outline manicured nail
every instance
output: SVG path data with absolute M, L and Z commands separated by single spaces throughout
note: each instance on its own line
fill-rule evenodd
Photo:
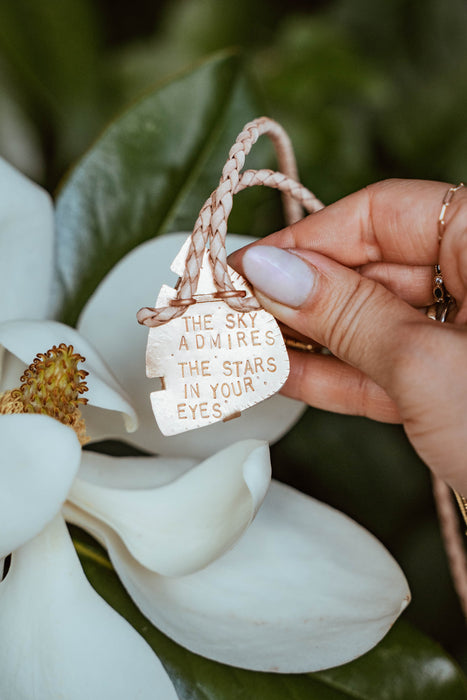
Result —
M 287 306 L 298 307 L 305 301 L 312 289 L 316 277 L 309 265 L 296 255 L 280 248 L 259 245 L 248 248 L 243 257 L 243 268 L 245 275 L 253 286 L 261 292 L 273 299 Z

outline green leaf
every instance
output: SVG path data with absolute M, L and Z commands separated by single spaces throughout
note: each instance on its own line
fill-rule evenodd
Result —
M 179 230 L 191 230 L 202 205 L 216 185 L 229 149 L 245 122 L 262 114 L 257 99 L 243 72 L 241 62 L 236 55 L 223 53 L 160 87 L 142 99 L 113 123 L 79 163 L 62 189 L 57 202 L 57 263 L 64 294 L 62 318 L 69 323 L 75 323 L 81 309 L 100 281 L 116 262 L 137 245 L 164 232 Z
M 104 551 L 88 535 L 73 527 L 77 549 L 85 571 L 93 587 L 119 612 L 124 616 L 152 647 L 170 674 L 181 700 L 286 700 L 431 700 L 467 700 L 467 686 L 462 672 L 439 646 L 404 622 L 399 622 L 376 648 L 356 661 L 337 668 L 315 674 L 285 675 L 254 672 L 233 668 L 198 656 L 177 645 L 152 626 L 137 609 L 121 585 Z
M 316 674 L 321 680 L 344 692 L 343 697 L 357 698 L 361 700 L 407 700 L 427 698 L 431 700 L 459 700 L 467 698 L 467 686 L 465 678 L 460 669 L 443 651 L 439 645 L 403 621 L 396 624 L 392 630 L 376 648 L 364 656 L 349 664 Z
M 82 95 L 88 96 L 98 67 L 96 39 L 96 20 L 92 3 L 81 0 L 48 0 L 42 3 L 31 0 L 15 0 L 15 2 L 0 2 L 0 48 L 20 83 L 34 94 L 37 99 L 63 116 L 64 109 L 72 102 L 75 106 Z

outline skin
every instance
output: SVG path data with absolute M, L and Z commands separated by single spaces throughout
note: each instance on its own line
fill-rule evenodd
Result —
M 320 343 L 331 351 L 332 357 L 290 351 L 291 372 L 282 393 L 322 409 L 367 417 L 381 421 L 402 423 L 414 448 L 431 469 L 460 493 L 467 493 L 467 187 L 456 192 L 446 214 L 446 228 L 441 244 L 438 239 L 438 218 L 449 183 L 409 180 L 390 180 L 371 185 L 254 244 L 282 247 L 303 259 L 317 277 L 307 300 L 297 308 L 285 306 L 255 290 L 261 304 L 279 320 L 299 333 Z M 446 287 L 457 301 L 456 315 L 444 324 L 428 319 L 418 308 L 432 304 L 433 266 L 439 262 Z M 241 273 L 244 249 L 231 256 L 229 263 Z

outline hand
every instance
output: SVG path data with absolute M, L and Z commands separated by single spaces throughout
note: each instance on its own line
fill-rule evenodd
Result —
M 229 262 L 250 280 L 261 304 L 284 324 L 329 348 L 332 357 L 290 351 L 291 373 L 282 391 L 287 395 L 327 410 L 366 416 L 377 420 L 402 423 L 414 448 L 435 473 L 461 493 L 467 494 L 467 281 L 467 188 L 457 191 L 446 213 L 446 228 L 441 244 L 438 240 L 438 218 L 448 183 L 401 180 L 391 180 L 372 185 L 234 254 Z M 433 266 L 439 262 L 446 287 L 457 301 L 458 311 L 453 322 L 442 324 L 426 317 L 417 308 L 432 304 Z

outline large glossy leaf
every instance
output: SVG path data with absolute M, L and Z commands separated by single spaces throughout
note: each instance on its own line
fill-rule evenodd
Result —
M 467 700 L 467 687 L 463 674 L 438 645 L 405 623 L 399 622 L 380 644 L 372 651 L 350 664 L 316 674 L 282 675 L 245 671 L 220 664 L 195 655 L 174 643 L 153 627 L 136 608 L 122 587 L 105 553 L 88 536 L 74 528 L 76 546 L 86 573 L 95 589 L 134 626 L 153 648 L 171 676 L 181 700 L 286 700 L 416 700 Z
M 238 57 L 229 53 L 219 55 L 158 88 L 138 102 L 112 124 L 76 167 L 62 189 L 57 202 L 57 261 L 64 297 L 61 317 L 69 323 L 74 323 L 80 310 L 101 279 L 122 256 L 140 243 L 163 232 L 191 229 L 202 204 L 216 185 L 230 146 L 246 121 L 260 115 L 258 102 L 244 74 Z

